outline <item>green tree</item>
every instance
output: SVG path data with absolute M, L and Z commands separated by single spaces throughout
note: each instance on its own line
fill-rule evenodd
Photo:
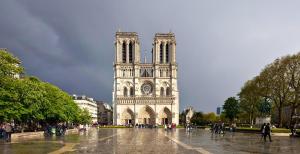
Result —
M 260 96 L 269 99 L 276 108 L 278 113 L 278 121 L 279 127 L 282 127 L 282 111 L 283 107 L 287 105 L 292 94 L 290 90 L 288 78 L 288 74 L 286 72 L 286 66 L 282 63 L 282 59 L 276 59 L 274 62 L 266 66 L 264 70 L 261 72 L 259 76 L 255 78 L 257 85 L 259 88 L 258 93 L 259 91 Z
M 300 53 L 297 53 L 297 54 L 290 56 L 285 57 L 283 60 L 283 65 L 285 65 L 287 70 L 286 71 L 287 76 L 288 84 L 290 88 L 291 93 L 291 97 L 289 103 L 291 110 L 290 121 L 290 125 L 292 125 L 292 118 L 295 114 L 295 110 L 300 106 Z
M 0 50 L 0 123 L 6 121 L 10 121 L 14 119 L 20 119 L 25 111 L 26 110 L 23 106 L 18 100 L 19 95 L 16 90 L 17 89 L 19 85 L 19 81 L 14 78 L 13 79 L 13 75 L 24 72 L 23 71 L 23 67 L 19 66 L 20 62 L 18 58 L 15 57 L 11 54 L 6 51 L 2 50 Z
M 258 110 L 258 106 L 260 102 L 261 96 L 258 95 L 257 90 L 258 92 L 258 88 L 256 85 L 255 80 L 250 80 L 248 81 L 247 81 L 241 89 L 241 90 L 238 95 L 239 96 L 241 113 L 239 114 L 244 115 L 248 115 L 248 119 L 250 124 L 253 125 L 256 114 L 257 116 Z
M 229 119 L 231 123 L 232 121 L 233 123 L 233 121 L 237 116 L 239 112 L 240 108 L 239 101 L 234 97 L 229 97 L 225 102 L 223 106 L 225 117 Z
M 91 117 L 87 110 L 81 110 L 73 100 L 68 94 L 57 87 L 49 83 L 44 82 L 35 77 L 23 77 L 22 79 L 14 78 L 14 75 L 21 73 L 23 73 L 23 69 L 20 65 L 20 61 L 15 57 L 6 51 L 0 50 L 0 119 L 0 123 L 14 120 L 15 124 L 19 124 L 23 127 L 26 125 L 34 130 L 36 129 L 38 125 L 55 124 L 60 122 L 75 123 L 90 123 Z
M 179 122 L 181 125 L 185 125 L 186 123 L 186 111 L 182 111 L 179 115 Z
M 87 109 L 83 109 L 83 111 L 82 109 L 80 113 L 79 116 L 80 114 L 79 119 L 80 120 L 79 123 L 82 124 L 91 124 L 92 122 L 92 117 L 88 110 Z
M 0 49 L 0 77 L 1 79 L 6 76 L 12 77 L 13 75 L 18 74 L 23 72 L 23 68 L 20 65 L 20 60 L 16 57 L 15 57 L 11 54 L 4 50 Z
M 194 113 L 191 119 L 191 123 L 195 124 L 196 125 L 204 125 L 203 117 L 203 113 L 201 112 L 194 112 Z
M 215 113 L 214 112 L 210 112 L 206 114 L 203 114 L 203 119 L 205 120 L 207 124 L 209 123 L 216 122 L 217 121 L 217 117 Z
M 259 113 L 260 111 L 261 116 L 266 116 L 271 115 L 272 104 L 267 100 L 269 99 L 262 99 L 258 107 Z

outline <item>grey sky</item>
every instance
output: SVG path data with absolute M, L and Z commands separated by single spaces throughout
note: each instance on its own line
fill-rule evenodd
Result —
M 263 67 L 278 57 L 300 51 L 300 3 L 293 1 L 248 1 L 215 1 L 211 0 L 203 1 L 176 1 L 156 0 L 146 1 L 134 0 L 130 1 L 96 0 L 53 0 L 49 1 L 29 0 L 0 0 L 0 47 L 6 47 L 14 54 L 20 58 L 28 74 L 37 76 L 43 80 L 54 84 L 72 94 L 85 94 L 94 98 L 111 102 L 112 83 L 113 79 L 114 35 L 119 28 L 123 31 L 134 31 L 139 34 L 142 51 L 150 51 L 153 37 L 156 32 L 174 32 L 177 40 L 177 61 L 179 65 L 179 82 L 181 106 L 181 110 L 185 107 L 191 105 L 197 110 L 206 112 L 215 111 L 217 106 L 222 105 L 225 99 L 231 96 L 235 96 L 245 81 L 257 75 Z

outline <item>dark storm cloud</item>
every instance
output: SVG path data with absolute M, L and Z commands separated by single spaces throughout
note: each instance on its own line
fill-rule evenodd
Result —
M 156 32 L 174 32 L 177 40 L 177 59 L 179 66 L 179 82 L 181 105 L 181 109 L 189 105 L 194 106 L 197 110 L 208 111 L 215 111 L 216 107 L 222 104 L 227 97 L 235 95 L 246 80 L 258 74 L 261 69 L 277 57 L 297 52 L 300 48 L 300 23 L 298 3 L 291 1 L 284 3 L 277 1 L 177 1 L 100 1 L 58 0 L 46 1 L 26 0 L 22 1 L 4 0 L 0 2 L 0 47 L 6 47 L 22 60 L 28 74 L 38 76 L 43 80 L 54 84 L 70 93 L 83 94 L 102 100 L 111 101 L 114 48 L 114 34 L 119 28 L 123 31 L 135 31 L 139 34 L 143 55 L 151 50 L 152 39 Z

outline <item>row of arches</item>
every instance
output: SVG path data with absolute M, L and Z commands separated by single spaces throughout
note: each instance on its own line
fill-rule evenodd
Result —
M 123 93 L 124 97 L 131 96 L 131 97 L 134 96 L 134 88 L 132 87 L 129 88 L 129 91 L 127 87 L 124 87 Z
M 171 94 L 171 90 L 169 86 L 168 88 L 167 86 L 166 91 L 162 86 L 160 90 L 160 95 L 163 96 L 170 96 Z
M 123 63 L 127 63 L 127 53 L 128 55 L 128 62 L 131 63 L 133 62 L 133 44 L 134 46 L 133 42 L 130 41 L 128 45 L 128 53 L 127 50 L 127 45 L 125 41 L 123 41 L 122 46 L 122 61 Z
M 129 89 L 126 87 L 124 87 L 123 91 L 123 95 L 124 97 L 131 96 L 131 97 L 134 96 L 134 89 L 135 88 L 131 87 Z M 160 96 L 171 96 L 171 89 L 172 88 L 168 87 L 166 89 L 163 87 L 161 87 L 160 90 Z
M 159 72 L 159 76 L 162 77 L 170 77 L 170 74 L 169 69 L 160 69 Z
M 134 126 L 135 122 L 135 121 L 139 124 L 144 124 L 155 125 L 156 123 L 156 114 L 152 108 L 149 106 L 147 105 L 145 106 L 138 111 L 136 118 L 134 112 L 129 108 L 125 109 L 122 113 L 120 119 L 121 117 L 121 123 L 124 125 L 133 124 Z M 157 118 L 158 118 L 157 124 L 162 125 L 167 124 L 171 124 L 172 122 L 172 112 L 166 107 L 164 107 L 158 114 Z

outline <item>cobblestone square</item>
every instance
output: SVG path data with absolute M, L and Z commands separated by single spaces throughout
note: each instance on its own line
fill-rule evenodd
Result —
M 292 138 L 285 136 L 272 136 L 274 142 L 265 142 L 261 139 L 259 134 L 241 133 L 227 133 L 224 135 L 212 134 L 207 130 L 194 130 L 190 132 L 186 132 L 185 129 L 178 129 L 171 131 L 164 131 L 164 129 L 140 129 L 122 128 L 120 129 L 91 129 L 87 132 L 76 133 L 67 135 L 63 137 L 57 137 L 41 139 L 13 140 L 12 143 L 1 142 L 0 147 L 0 153 L 8 154 L 15 153 L 28 153 L 32 154 L 47 153 L 82 153 L 99 153 L 110 154 L 119 153 L 123 154 L 140 153 L 202 153 L 280 153 L 299 153 L 300 149 L 300 142 L 299 138 Z

